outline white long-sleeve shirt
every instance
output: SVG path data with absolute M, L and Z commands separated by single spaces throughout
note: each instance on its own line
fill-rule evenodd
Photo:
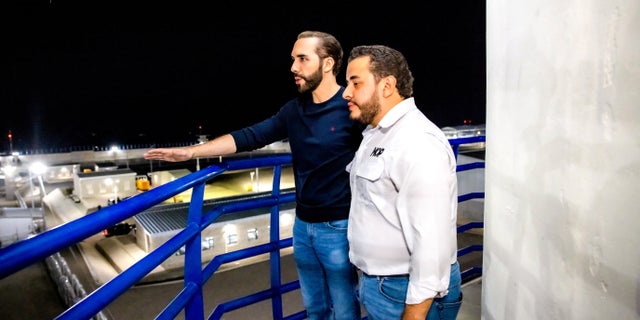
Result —
M 457 233 L 456 228 L 457 206 L 457 191 L 456 160 L 448 141 L 441 130 L 427 118 L 416 106 L 413 98 L 407 98 L 391 109 L 376 127 L 368 126 L 363 132 L 363 140 L 353 160 L 348 166 L 352 196 L 348 228 L 348 237 L 350 244 L 350 259 L 355 266 L 370 275 L 386 275 L 409 274 L 409 284 L 406 303 L 417 304 L 429 298 L 446 296 L 449 283 L 451 265 L 457 260 Z

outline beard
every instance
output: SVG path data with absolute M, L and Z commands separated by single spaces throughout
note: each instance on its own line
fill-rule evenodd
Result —
M 355 104 L 360 110 L 360 114 L 354 119 L 364 124 L 372 124 L 373 120 L 380 110 L 380 104 L 379 99 L 377 93 L 377 89 L 369 100 L 360 104 Z
M 322 69 L 320 66 L 317 71 L 308 76 L 296 75 L 304 80 L 304 84 L 300 85 L 299 83 L 297 86 L 298 92 L 301 93 L 311 92 L 315 90 L 320 84 L 323 78 Z

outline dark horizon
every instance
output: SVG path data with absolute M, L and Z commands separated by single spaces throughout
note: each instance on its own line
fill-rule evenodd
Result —
M 351 15 L 321 11 L 307 14 L 293 6 L 268 14 L 260 8 L 251 11 L 221 10 L 184 22 L 177 17 L 183 12 L 157 17 L 99 19 L 88 15 L 73 15 L 57 2 L 37 10 L 5 10 L 5 15 L 14 15 L 12 22 L 21 21 L 17 32 L 4 33 L 0 101 L 5 114 L 0 121 L 0 153 L 9 152 L 8 132 L 12 132 L 13 150 L 64 148 L 75 146 L 196 141 L 199 134 L 206 134 L 211 138 L 254 123 L 272 115 L 287 101 L 297 95 L 290 69 L 290 51 L 297 34 L 306 29 L 322 30 L 334 34 L 342 44 L 345 56 L 338 80 L 343 85 L 347 57 L 352 46 L 363 44 L 386 44 L 399 50 L 406 56 L 415 78 L 414 96 L 418 105 L 427 116 L 440 127 L 462 125 L 466 119 L 481 125 L 486 120 L 485 49 L 485 1 L 465 1 L 455 4 L 425 4 L 431 8 L 423 9 L 416 4 L 398 9 L 403 11 L 392 17 L 368 7 L 369 13 L 359 9 Z

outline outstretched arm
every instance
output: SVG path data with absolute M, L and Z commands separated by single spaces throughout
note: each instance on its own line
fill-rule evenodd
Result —
M 229 133 L 202 144 L 201 144 L 178 148 L 158 148 L 147 151 L 143 156 L 146 160 L 160 160 L 172 162 L 184 161 L 200 157 L 210 157 L 235 153 L 237 149 L 233 138 Z

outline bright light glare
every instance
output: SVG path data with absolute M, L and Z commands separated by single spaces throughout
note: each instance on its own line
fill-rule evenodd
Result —
M 40 175 L 46 172 L 47 168 L 47 166 L 40 162 L 34 162 L 29 168 L 29 170 L 33 173 L 37 175 Z
M 10 176 L 16 171 L 17 167 L 10 165 L 8 166 L 6 166 L 2 167 L 2 171 L 7 175 Z

